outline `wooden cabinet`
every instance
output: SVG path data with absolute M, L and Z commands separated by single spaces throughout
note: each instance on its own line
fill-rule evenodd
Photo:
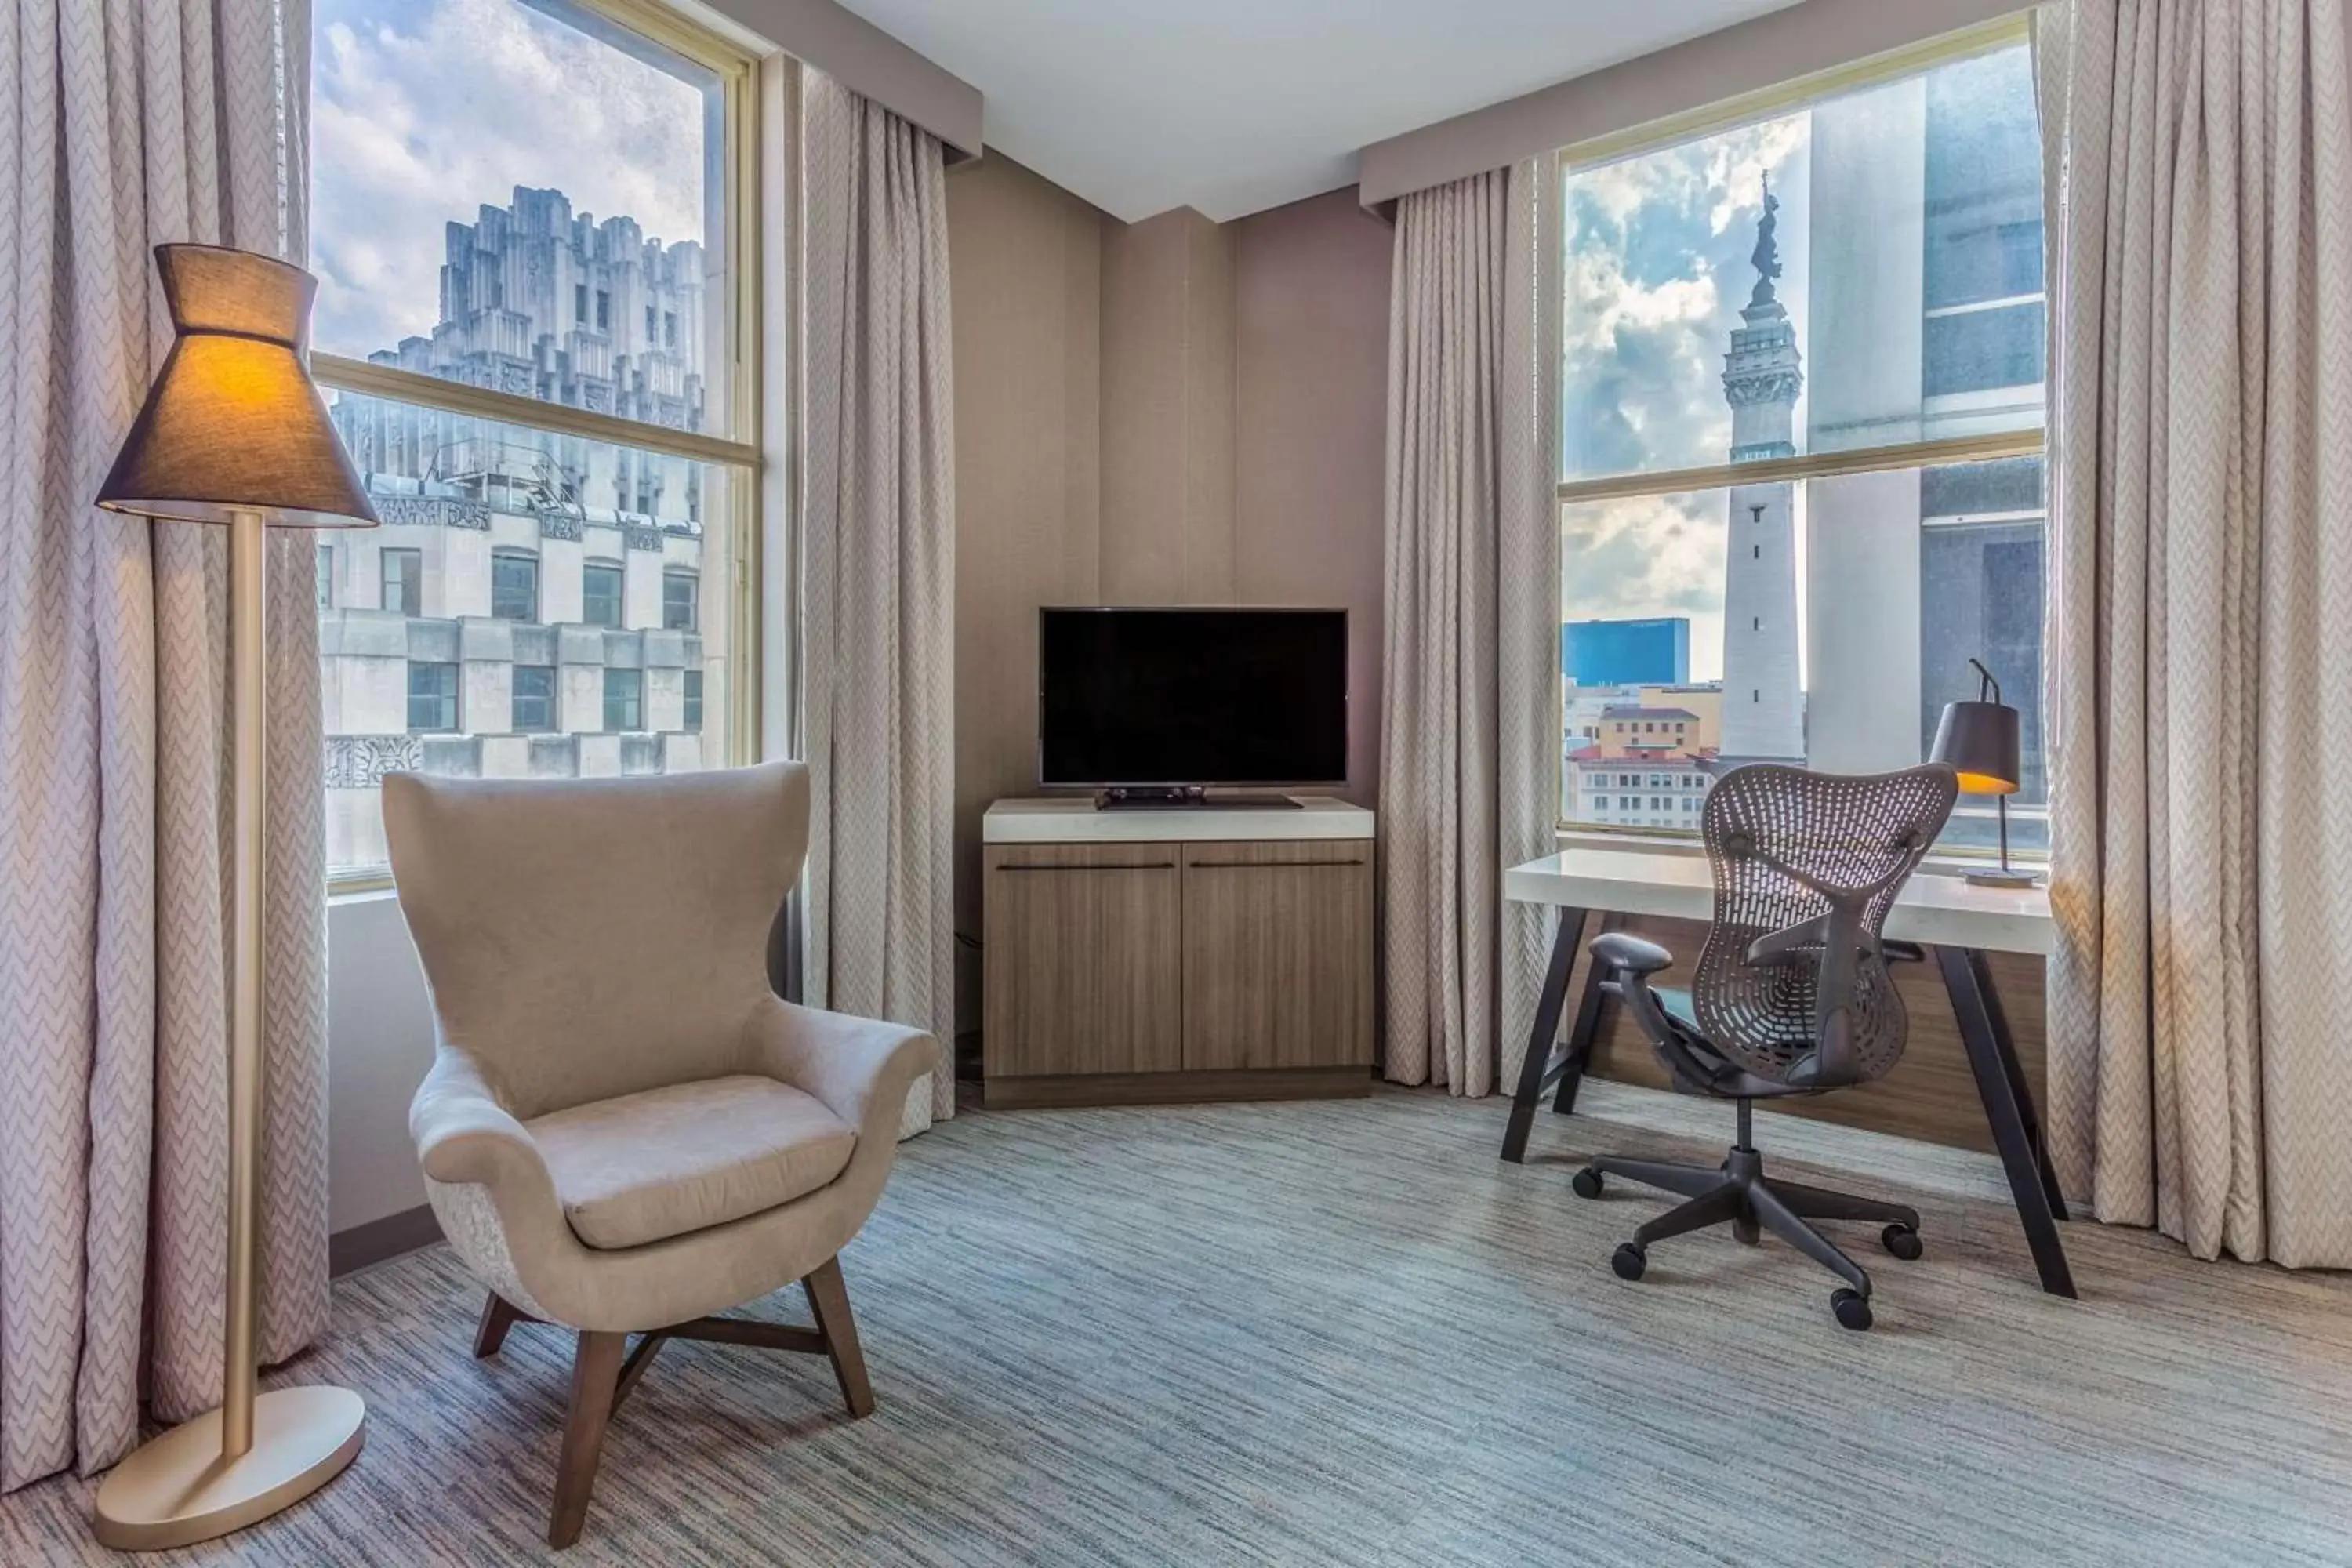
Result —
M 1087 1104 L 1365 1093 L 1373 1068 L 1373 849 L 1370 814 L 1335 801 L 1308 801 L 1313 812 L 1095 814 L 1087 804 L 1001 802 L 987 816 L 983 854 L 983 1068 L 988 1105 Z
M 1179 847 L 1165 843 L 992 846 L 984 851 L 985 984 L 989 1007 L 983 1037 L 989 1069 L 1009 1077 L 1171 1071 L 1181 1067 L 1181 871 Z
M 1189 1071 L 1369 1065 L 1372 1058 L 1372 846 L 1367 842 L 1218 842 L 1183 847 L 1183 1067 Z

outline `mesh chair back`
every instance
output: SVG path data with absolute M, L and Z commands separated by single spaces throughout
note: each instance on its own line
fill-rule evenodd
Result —
M 1721 1054 L 1760 1079 L 1823 1089 L 1878 1078 L 1900 1059 L 1908 1019 L 1880 947 L 1880 929 L 1901 887 L 1937 837 L 1957 797 L 1953 769 L 1937 763 L 1880 775 L 1842 776 L 1777 764 L 1750 764 L 1723 775 L 1705 802 L 1702 828 L 1715 884 L 1713 921 L 1693 982 L 1693 1001 L 1701 1033 Z

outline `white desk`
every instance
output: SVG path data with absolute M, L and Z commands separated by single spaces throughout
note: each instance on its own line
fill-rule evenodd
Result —
M 2045 1291 L 2070 1297 L 2076 1294 L 2055 1224 L 2068 1216 L 2044 1148 L 2038 1119 L 1984 954 L 1995 951 L 2045 955 L 2054 943 L 2053 923 L 2044 889 L 1980 888 L 1956 877 L 1920 874 L 1906 883 L 1886 921 L 1885 936 L 1922 945 L 1938 965 Z M 1599 967 L 1591 965 L 1566 1045 L 1555 1053 L 1570 980 L 1589 913 L 1599 913 L 1605 931 L 1627 914 L 1706 921 L 1712 917 L 1713 884 L 1704 856 L 1580 847 L 1509 868 L 1505 872 L 1505 898 L 1559 909 L 1558 930 L 1505 1140 L 1503 1159 L 1520 1162 L 1544 1087 L 1556 1079 L 1555 1112 L 1570 1113 L 1605 1001 Z

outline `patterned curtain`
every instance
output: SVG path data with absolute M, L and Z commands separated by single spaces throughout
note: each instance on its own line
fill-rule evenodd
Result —
M 1 267 L 13 346 L 0 577 L 0 922 L 8 959 L 0 968 L 0 1490 L 66 1467 L 103 1469 L 133 1444 L 143 1382 L 159 1419 L 176 1422 L 218 1403 L 222 1376 L 226 1192 L 227 580 L 225 530 L 112 516 L 89 504 L 171 340 L 149 248 L 163 240 L 205 240 L 300 258 L 309 11 L 303 0 L 151 0 L 138 7 L 24 0 L 0 32 L 0 59 L 16 102 L 0 125 L 14 224 Z M 280 1361 L 320 1337 L 327 1324 L 323 801 L 311 541 L 289 531 L 271 542 L 266 1063 L 261 1353 Z
M 1384 1076 L 1404 1084 L 1444 1083 L 1453 1093 L 1482 1097 L 1517 1074 L 1548 947 L 1543 910 L 1501 902 L 1501 868 L 1546 853 L 1552 844 L 1559 728 L 1555 687 L 1558 601 L 1556 303 L 1551 284 L 1558 198 L 1549 159 L 1538 159 L 1405 196 L 1399 205 L 1391 289 L 1385 559 L 1385 635 L 1381 782 Z
M 2040 18 L 2040 73 L 2063 181 L 2054 183 L 2052 677 L 2053 903 L 2061 940 L 2050 963 L 2050 1131 L 2062 1181 L 2107 1221 L 2156 1226 L 2196 1252 L 2303 1266 L 2352 1267 L 2352 1042 L 2343 1007 L 2352 984 L 2352 146 L 2342 0 L 2077 0 Z
M 950 1047 L 954 1038 L 951 844 L 953 735 L 952 598 L 954 584 L 951 390 L 944 151 L 941 142 L 812 69 L 804 74 L 807 461 L 802 526 L 804 578 L 802 715 L 813 788 L 804 991 L 811 1005 L 922 1027 Z M 916 1084 L 902 1120 L 902 1136 L 954 1114 L 952 1070 Z

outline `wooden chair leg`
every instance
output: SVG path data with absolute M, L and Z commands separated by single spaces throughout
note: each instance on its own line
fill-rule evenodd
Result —
M 862 1417 L 873 1412 L 875 1402 L 858 1341 L 838 1257 L 829 1260 L 802 1280 L 818 1329 L 823 1335 L 845 1399 L 852 1417 Z
M 560 1456 L 548 1540 L 551 1546 L 561 1548 L 573 1544 L 582 1531 L 628 1339 L 623 1332 L 581 1331 L 578 1335 L 568 1413 Z
M 474 1345 L 474 1354 L 478 1360 L 499 1354 L 510 1326 L 525 1317 L 493 1291 L 488 1295 L 481 1315 Z

